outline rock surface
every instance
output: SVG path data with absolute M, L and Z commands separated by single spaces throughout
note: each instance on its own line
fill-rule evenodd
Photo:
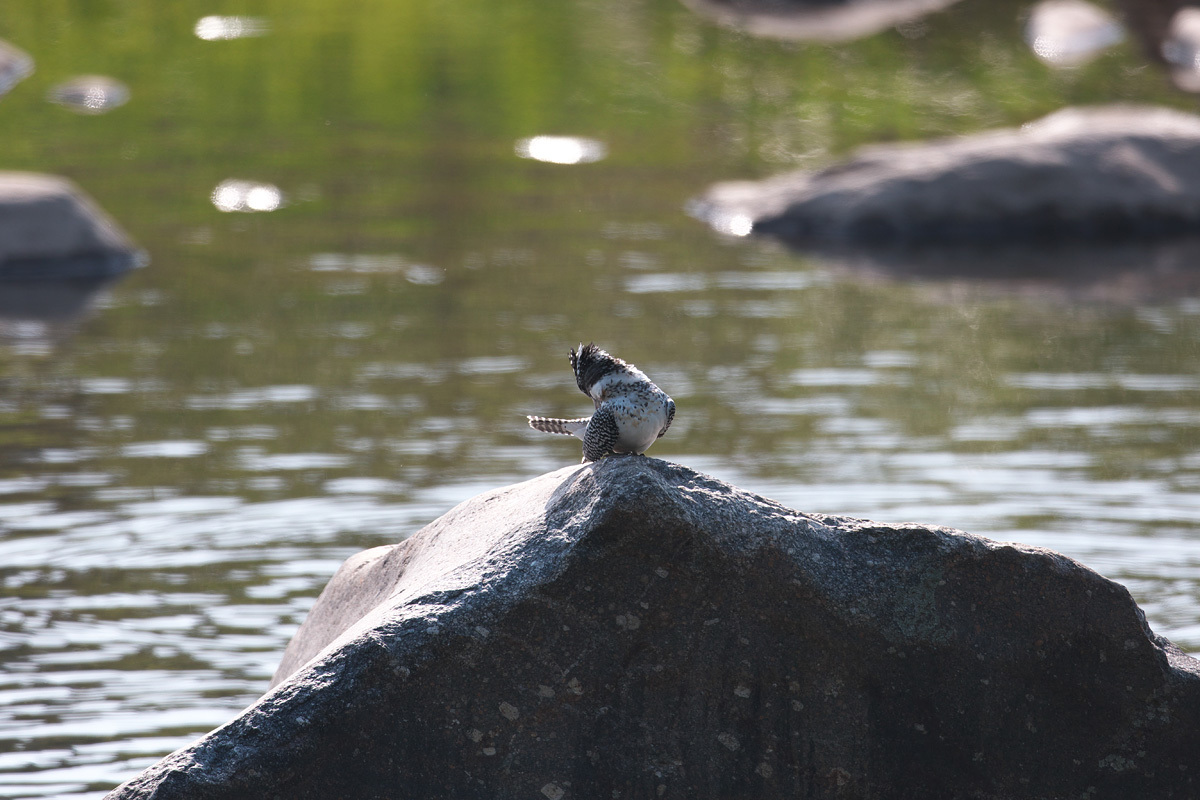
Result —
M 137 265 L 143 256 L 110 217 L 69 180 L 51 175 L 19 172 L 0 172 L 0 280 L 38 280 L 95 279 L 119 274 Z
M 694 212 L 724 231 L 768 233 L 800 246 L 1032 241 L 1105 241 L 1200 232 L 1200 117 L 1167 109 L 1125 106 L 1063 109 L 1025 127 L 915 144 L 880 145 L 862 149 L 847 161 L 818 172 L 795 172 L 760 181 L 717 184 L 694 205 Z
M 1125 589 L 1060 554 L 921 525 L 892 525 L 796 512 L 675 464 L 633 455 L 565 469 L 468 500 L 399 545 L 371 549 L 347 561 L 329 584 L 285 654 L 274 689 L 236 719 L 112 792 L 110 798 L 601 798 L 1192 798 L 1200 796 L 1200 664 L 1151 632 Z

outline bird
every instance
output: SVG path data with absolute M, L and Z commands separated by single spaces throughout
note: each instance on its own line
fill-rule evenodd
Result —
M 638 368 L 604 351 L 593 342 L 570 350 L 568 356 L 579 389 L 593 401 L 595 410 L 591 416 L 573 419 L 563 419 L 527 416 L 530 427 L 543 432 L 577 437 L 583 440 L 583 463 L 599 460 L 613 454 L 642 454 L 668 431 L 675 414 L 675 402 Z

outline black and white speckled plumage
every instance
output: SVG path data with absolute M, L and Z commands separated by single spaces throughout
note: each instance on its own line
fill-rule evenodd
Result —
M 578 349 L 572 349 L 568 356 L 580 391 L 591 397 L 591 389 L 602 377 L 621 371 L 628 371 L 630 367 L 627 363 L 609 354 L 591 342 L 586 346 L 581 343 Z
M 574 436 L 578 431 L 586 428 L 590 418 L 564 419 L 528 416 L 530 427 L 543 432 L 560 435 Z
M 634 366 L 605 352 L 593 343 L 570 350 L 569 358 L 578 388 L 593 401 L 595 412 L 591 417 L 568 420 L 532 416 L 528 417 L 530 426 L 544 432 L 576 436 L 583 439 L 583 461 L 594 461 L 614 453 L 642 453 L 666 433 L 674 418 L 675 406 L 673 400 Z

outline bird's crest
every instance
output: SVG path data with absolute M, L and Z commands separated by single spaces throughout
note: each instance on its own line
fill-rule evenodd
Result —
M 612 356 L 593 343 L 585 345 L 581 343 L 577 349 L 572 349 L 569 353 L 569 358 L 579 389 L 586 395 L 590 396 L 590 389 L 598 381 L 606 375 L 628 368 L 627 364 L 620 359 Z

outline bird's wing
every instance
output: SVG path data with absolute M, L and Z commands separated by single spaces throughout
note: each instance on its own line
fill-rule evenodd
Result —
M 675 413 L 675 402 L 671 399 L 666 400 L 667 412 L 667 417 L 664 426 L 658 434 L 657 438 L 661 438 L 668 430 L 673 420 Z
M 619 437 L 619 430 L 610 406 L 601 405 L 591 417 L 584 436 L 583 455 L 588 461 L 596 461 L 613 452 L 613 448 Z

